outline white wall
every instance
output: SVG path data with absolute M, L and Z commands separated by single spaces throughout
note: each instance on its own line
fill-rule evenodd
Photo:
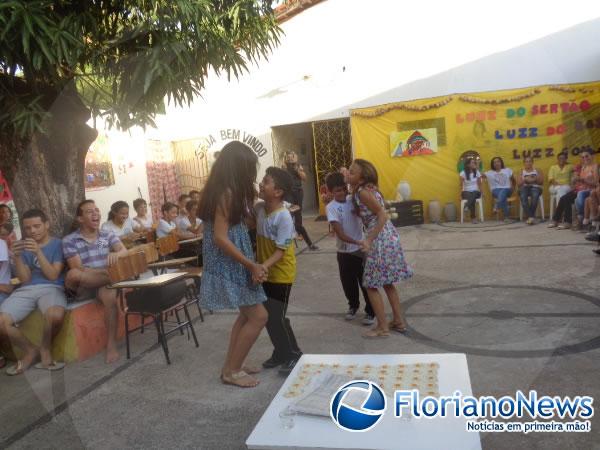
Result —
M 105 188 L 86 190 L 86 198 L 94 200 L 100 209 L 102 216 L 102 222 L 106 221 L 111 204 L 119 200 L 124 200 L 129 204 L 131 218 L 135 215 L 132 203 L 139 195 L 138 188 L 140 189 L 143 197 L 149 202 L 148 184 L 147 180 L 145 146 L 146 138 L 143 129 L 135 128 L 127 132 L 105 129 L 103 122 L 97 122 L 97 129 L 106 133 L 108 137 L 108 144 L 112 158 L 115 184 Z M 126 165 L 126 173 L 119 173 L 119 167 L 122 163 Z M 131 161 L 134 167 L 129 167 Z
M 189 108 L 167 107 L 167 117 L 159 119 L 161 137 L 172 140 L 196 137 L 210 129 L 228 127 L 246 128 L 256 135 L 268 135 L 270 126 L 306 122 L 322 119 L 348 117 L 348 108 L 462 92 L 516 88 L 539 84 L 594 81 L 600 78 L 600 3 L 577 0 L 567 2 L 506 0 L 489 8 L 485 2 L 470 0 L 441 1 L 423 2 L 399 2 L 392 0 L 327 0 L 301 13 L 282 25 L 286 34 L 267 62 L 263 61 L 238 80 L 231 81 L 211 75 L 202 96 Z

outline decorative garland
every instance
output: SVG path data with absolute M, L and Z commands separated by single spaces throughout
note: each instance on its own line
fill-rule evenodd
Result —
M 393 110 L 401 110 L 417 112 L 421 112 L 429 110 L 435 108 L 439 108 L 449 103 L 454 99 L 451 95 L 450 97 L 428 105 L 416 106 L 403 103 L 399 103 L 387 105 L 383 107 L 377 108 L 376 110 L 369 112 L 354 111 L 350 114 L 353 116 L 366 117 L 370 118 L 377 117 L 386 113 Z
M 527 93 L 515 96 L 499 99 L 483 99 L 467 95 L 463 95 L 459 96 L 460 100 L 468 103 L 485 104 L 501 104 L 519 101 L 524 99 L 529 98 L 541 93 L 542 91 L 538 89 L 534 89 Z
M 585 94 L 592 93 L 594 92 L 594 89 L 586 88 L 581 88 L 577 89 L 569 87 L 557 85 L 553 85 L 549 87 L 549 90 L 556 91 L 558 91 L 566 93 L 574 93 L 578 91 Z
M 416 112 L 421 112 L 436 108 L 439 108 L 446 105 L 452 101 L 454 97 L 450 96 L 445 99 L 428 105 L 416 106 L 404 103 L 397 103 L 384 106 L 368 112 L 364 111 L 352 111 L 350 115 L 354 116 L 372 118 L 380 116 L 390 111 L 397 110 L 402 110 Z M 457 98 L 464 102 L 478 104 L 490 104 L 494 105 L 520 101 L 542 93 L 540 89 L 535 88 L 524 94 L 498 99 L 484 99 L 468 95 L 461 95 Z M 578 91 L 585 94 L 593 93 L 595 89 L 585 88 L 578 89 L 565 86 L 553 85 L 547 89 L 554 91 L 558 91 L 566 93 L 574 93 Z

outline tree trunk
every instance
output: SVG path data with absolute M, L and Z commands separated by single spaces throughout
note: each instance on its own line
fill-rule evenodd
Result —
M 53 103 L 50 109 L 51 116 L 44 124 L 46 133 L 36 133 L 19 155 L 16 170 L 5 174 L 10 186 L 17 211 L 21 214 L 31 208 L 39 208 L 47 214 L 50 220 L 52 234 L 60 237 L 69 232 L 75 216 L 77 204 L 85 198 L 84 181 L 84 172 L 85 158 L 89 147 L 98 135 L 97 131 L 86 124 L 90 117 L 90 112 L 81 101 L 75 89 L 71 87 L 64 90 Z

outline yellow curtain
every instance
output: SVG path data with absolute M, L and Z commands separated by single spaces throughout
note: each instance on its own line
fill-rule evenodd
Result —
M 396 187 L 401 180 L 409 181 L 412 193 L 411 199 L 422 200 L 426 211 L 428 203 L 435 199 L 443 205 L 448 202 L 460 203 L 459 171 L 461 155 L 471 150 L 480 155 L 483 172 L 489 170 L 492 157 L 499 156 L 517 174 L 523 166 L 523 156 L 528 155 L 534 156 L 534 167 L 543 171 L 546 178 L 550 166 L 556 164 L 557 154 L 562 151 L 568 151 L 570 163 L 579 163 L 579 150 L 586 148 L 600 153 L 600 82 L 591 83 L 540 87 L 480 93 L 460 94 L 351 110 L 351 127 L 355 157 L 369 160 L 377 167 L 381 191 L 388 200 L 396 197 Z M 486 216 L 491 214 L 491 195 L 485 185 L 483 191 Z M 547 179 L 543 191 L 548 206 Z

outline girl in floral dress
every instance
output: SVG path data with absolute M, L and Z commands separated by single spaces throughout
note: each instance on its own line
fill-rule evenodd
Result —
M 228 350 L 221 373 L 222 383 L 248 388 L 257 386 L 259 381 L 254 375 L 258 370 L 243 365 L 248 354 L 266 323 L 268 315 L 263 305 L 266 297 L 260 283 L 266 279 L 267 271 L 265 267 L 256 263 L 247 226 L 253 222 L 252 208 L 256 198 L 255 184 L 257 175 L 258 158 L 249 147 L 237 140 L 226 144 L 212 168 L 199 206 L 199 217 L 204 221 L 203 257 L 204 267 L 201 288 L 201 301 L 206 308 L 212 310 L 237 309 L 239 313 L 231 331 Z
M 377 320 L 376 326 L 362 335 L 366 338 L 388 337 L 390 329 L 402 333 L 406 333 L 406 324 L 403 317 L 398 293 L 394 283 L 410 278 L 413 274 L 412 270 L 406 263 L 400 241 L 400 236 L 385 212 L 383 198 L 376 188 L 378 184 L 378 177 L 376 169 L 370 162 L 360 159 L 356 159 L 351 166 L 347 178 L 354 192 L 353 199 L 357 212 L 360 216 L 366 229 L 367 236 L 361 245 L 366 256 L 363 280 L 363 284 L 366 289 Z M 392 307 L 393 318 L 388 324 L 386 317 L 384 303 L 378 290 L 382 286 Z

